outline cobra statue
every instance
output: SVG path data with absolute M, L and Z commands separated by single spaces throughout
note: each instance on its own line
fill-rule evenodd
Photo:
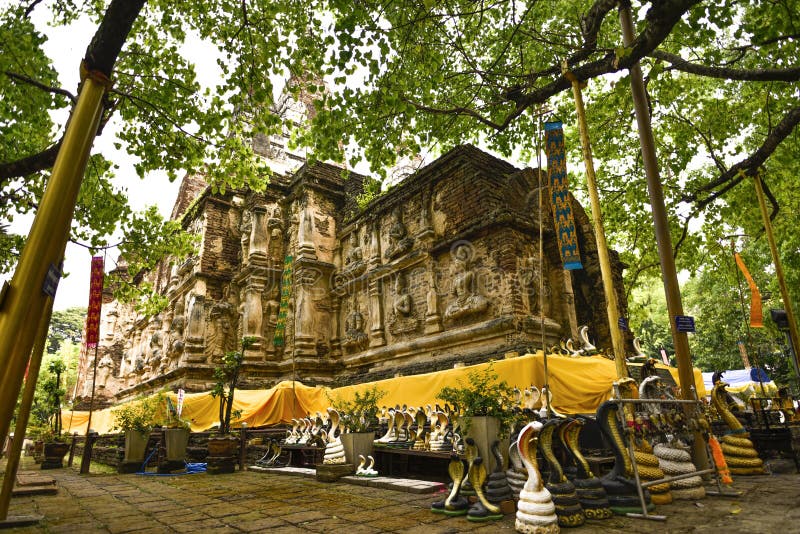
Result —
M 324 453 L 323 464 L 342 464 L 346 463 L 344 449 L 338 430 L 340 417 L 338 411 L 332 408 L 328 408 L 329 416 L 332 425 L 326 435 L 327 441 Z
M 658 466 L 665 476 L 675 476 L 688 474 L 696 471 L 696 467 L 692 462 L 688 447 L 673 435 L 672 439 L 663 443 L 656 444 L 653 448 L 653 452 L 658 462 Z M 701 499 L 705 497 L 705 491 L 702 480 L 698 475 L 669 482 L 669 488 L 672 499 Z M 639 387 L 640 398 L 650 399 L 669 398 L 673 397 L 663 388 L 661 378 L 653 374 L 642 380 Z M 655 415 L 660 409 L 657 404 L 647 404 L 648 409 Z M 654 491 L 652 497 L 655 503 L 659 505 L 658 496 Z
M 720 380 L 715 383 L 711 397 L 713 405 L 729 428 L 728 432 L 721 438 L 721 448 L 731 474 L 738 475 L 756 475 L 765 473 L 763 463 L 749 438 L 749 434 L 740 422 L 729 409 L 726 400 L 726 388 L 728 384 Z
M 452 481 L 451 491 L 446 499 L 432 503 L 431 507 L 431 511 L 435 513 L 442 513 L 451 516 L 467 515 L 469 504 L 468 500 L 460 494 L 461 486 L 465 478 L 466 474 L 463 463 L 457 454 L 453 453 L 450 457 L 450 462 L 448 468 L 448 473 Z
M 567 479 L 559 462 L 554 453 L 554 438 L 556 430 L 565 420 L 555 419 L 550 419 L 544 425 L 540 433 L 538 447 L 549 467 L 549 477 L 546 487 L 551 494 L 555 505 L 558 522 L 561 527 L 575 527 L 584 525 L 586 518 L 578 498 L 575 487 L 572 482 Z
M 575 487 L 579 502 L 587 519 L 606 519 L 612 517 L 613 513 L 610 509 L 609 501 L 600 479 L 593 474 L 587 461 L 581 452 L 578 444 L 580 432 L 585 424 L 585 419 L 578 417 L 567 421 L 558 428 L 559 437 L 568 455 L 576 465 L 576 475 L 572 482 Z
M 526 534 L 552 534 L 560 532 L 555 507 L 550 493 L 544 486 L 538 467 L 536 455 L 537 448 L 535 443 L 537 436 L 543 425 L 539 421 L 534 421 L 525 426 L 520 432 L 517 442 L 518 453 L 528 473 L 528 478 L 520 494 L 520 499 L 517 505 L 515 525 L 516 531 Z
M 499 504 L 505 501 L 509 501 L 513 500 L 514 496 L 505 472 L 503 469 L 504 460 L 500 451 L 500 440 L 495 440 L 491 446 L 491 452 L 495 460 L 495 466 L 493 471 L 488 475 L 486 483 L 486 496 L 488 501 L 494 504 Z
M 626 451 L 626 446 L 621 433 L 618 420 L 619 405 L 611 401 L 605 401 L 598 409 L 596 413 L 596 419 L 604 436 L 611 447 L 615 460 L 612 470 L 601 478 L 601 483 L 606 491 L 612 512 L 619 515 L 624 515 L 630 512 L 635 513 L 642 512 L 635 481 L 626 474 L 632 473 L 632 462 Z M 649 509 L 653 508 L 649 491 L 644 489 L 645 502 Z
M 506 472 L 506 477 L 509 485 L 513 493 L 515 500 L 519 500 L 520 493 L 527 479 L 528 475 L 523 463 L 519 455 L 519 451 L 517 445 L 518 434 L 512 436 L 512 441 L 509 447 L 509 466 Z
M 469 463 L 468 478 L 477 497 L 477 501 L 470 507 L 467 516 L 467 520 L 479 522 L 498 520 L 502 519 L 503 515 L 499 507 L 489 501 L 483 491 L 483 488 L 487 478 L 487 472 L 482 457 L 478 456 L 478 448 L 475 442 L 471 437 L 466 439 L 465 453 Z

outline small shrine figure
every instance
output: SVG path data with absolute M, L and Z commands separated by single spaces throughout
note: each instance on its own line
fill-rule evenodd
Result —
M 98 363 L 97 386 L 99 388 L 105 388 L 108 380 L 112 375 L 114 365 L 114 361 L 107 352 L 100 360 Z
M 417 317 L 413 313 L 413 300 L 407 289 L 407 284 L 405 275 L 400 271 L 395 279 L 394 295 L 391 316 L 389 322 L 390 331 L 395 335 L 410 332 L 416 330 L 419 322 Z
M 365 323 L 363 315 L 358 310 L 357 302 L 355 302 L 352 310 L 345 320 L 345 336 L 342 345 L 346 348 L 350 349 L 354 351 L 359 350 L 363 350 L 366 346 L 368 342 L 368 336 L 364 331 Z
M 248 210 L 244 210 L 242 214 L 242 220 L 239 229 L 241 232 L 241 236 L 240 240 L 241 244 L 242 261 L 244 262 L 248 260 L 252 226 L 252 218 L 250 213 Z
M 402 211 L 400 206 L 396 206 L 392 212 L 392 221 L 389 227 L 388 236 L 390 240 L 384 255 L 388 259 L 392 259 L 400 256 L 408 252 L 413 244 L 413 239 L 407 236 L 407 230 L 402 221 Z
M 452 254 L 453 258 L 453 293 L 456 299 L 445 309 L 444 320 L 449 321 L 455 321 L 471 315 L 483 312 L 489 307 L 489 300 L 479 293 L 475 278 L 475 274 L 470 265 L 471 251 L 467 245 L 462 244 L 457 247 Z

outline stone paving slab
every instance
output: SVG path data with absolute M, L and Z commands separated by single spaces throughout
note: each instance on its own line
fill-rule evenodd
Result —
M 514 532 L 514 515 L 507 515 L 500 521 L 487 524 L 469 522 L 463 517 L 451 518 L 430 512 L 430 502 L 443 498 L 444 493 L 424 495 L 346 483 L 321 483 L 313 479 L 262 472 L 238 472 L 233 474 L 212 476 L 201 474 L 172 477 L 129 475 L 80 475 L 76 469 L 67 468 L 51 472 L 59 488 L 59 495 L 12 498 L 10 516 L 41 514 L 46 518 L 36 525 L 2 531 L 24 534 L 41 533 L 81 533 L 141 534 L 161 532 L 264 532 L 277 533 L 344 532 L 348 534 L 383 532 L 408 532 L 430 534 L 451 534 L 463 532 Z M 709 497 L 699 502 L 683 501 L 657 508 L 655 513 L 667 516 L 665 523 L 617 516 L 604 521 L 590 521 L 582 527 L 568 530 L 572 533 L 648 534 L 657 533 L 710 533 L 785 534 L 800 533 L 800 475 L 789 473 L 751 477 L 735 477 L 734 489 L 743 492 L 736 498 Z M 386 483 L 397 482 L 391 477 L 382 477 Z

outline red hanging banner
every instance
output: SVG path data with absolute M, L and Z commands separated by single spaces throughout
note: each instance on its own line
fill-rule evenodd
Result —
M 103 257 L 93 257 L 91 265 L 90 290 L 90 295 L 86 323 L 86 346 L 90 347 L 97 346 L 99 339 L 99 332 L 100 318 L 104 280 L 104 262 Z

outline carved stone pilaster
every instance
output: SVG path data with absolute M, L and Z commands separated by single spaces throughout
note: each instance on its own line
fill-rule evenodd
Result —
M 298 258 L 309 259 L 317 259 L 316 249 L 313 240 L 313 215 L 310 211 L 307 205 L 303 205 L 300 211 L 298 234 Z
M 426 294 L 426 304 L 425 325 L 424 332 L 427 334 L 439 332 L 442 330 L 442 326 L 441 317 L 438 310 L 438 301 L 439 299 L 437 277 L 437 265 L 435 261 L 431 260 L 428 265 L 426 275 L 428 288 Z
M 330 340 L 331 348 L 331 357 L 338 360 L 342 355 L 342 350 L 340 332 L 340 319 L 341 301 L 339 297 L 332 296 L 331 301 L 331 336 Z
M 257 206 L 252 208 L 252 223 L 249 248 L 249 259 L 251 263 L 265 263 L 267 259 L 267 250 L 268 240 L 266 224 L 266 208 L 261 206 Z
M 379 237 L 380 227 L 379 223 L 376 219 L 368 228 L 370 236 L 370 255 L 368 264 L 368 268 L 372 269 L 380 266 L 381 264 L 380 235 Z
M 369 281 L 369 293 L 370 311 L 370 331 L 369 335 L 370 339 L 369 347 L 378 347 L 386 344 L 386 340 L 384 330 L 383 317 L 384 319 L 382 296 L 382 283 L 381 279 L 375 279 Z
M 255 341 L 249 349 L 245 351 L 244 360 L 250 362 L 263 361 L 263 355 L 261 351 L 264 344 L 263 332 L 262 328 L 263 320 L 263 307 L 262 296 L 264 289 L 264 281 L 259 278 L 255 278 L 250 281 L 244 292 L 243 302 L 242 331 L 242 337 L 255 337 Z
M 186 337 L 185 350 L 183 360 L 188 363 L 198 363 L 203 362 L 205 358 L 204 351 L 204 343 L 206 316 L 205 303 L 205 295 L 192 295 L 189 300 L 188 313 L 188 318 L 186 330 Z
M 565 317 L 567 318 L 570 332 L 570 337 L 573 339 L 578 339 L 578 328 L 577 315 L 575 307 L 575 302 L 571 271 L 567 270 L 563 270 L 563 309 Z
M 314 309 L 312 295 L 317 271 L 301 263 L 296 265 L 294 274 L 295 290 L 295 317 L 294 350 L 295 356 L 316 356 L 316 345 L 313 328 Z

